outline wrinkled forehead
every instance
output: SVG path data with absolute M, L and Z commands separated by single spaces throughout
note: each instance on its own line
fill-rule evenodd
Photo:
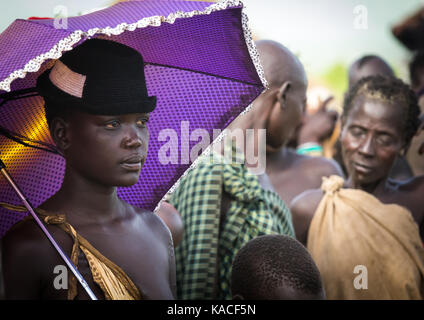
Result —
M 361 94 L 354 99 L 353 104 L 347 115 L 344 115 L 344 122 L 355 122 L 360 121 L 364 123 L 364 125 L 379 125 L 386 126 L 398 129 L 402 129 L 403 119 L 403 112 L 402 108 L 396 100 L 391 100 L 383 98 L 381 95 L 375 94 L 376 95 L 368 94 Z

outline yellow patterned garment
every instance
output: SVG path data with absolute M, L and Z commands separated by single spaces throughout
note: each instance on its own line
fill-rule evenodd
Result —
M 419 234 L 418 227 L 408 210 L 398 205 L 392 204 L 384 204 L 372 195 L 361 190 L 353 189 L 343 189 L 344 180 L 338 176 L 333 176 L 324 179 L 321 188 L 325 194 L 318 207 L 311 223 L 308 235 L 307 247 L 320 271 L 326 293 L 327 299 L 422 299 L 424 295 L 424 251 Z
M 139 300 L 142 298 L 139 290 L 123 270 L 105 257 L 92 246 L 87 240 L 77 233 L 73 227 L 66 221 L 65 215 L 52 215 L 41 209 L 37 209 L 36 211 L 40 219 L 47 224 L 56 225 L 70 235 L 74 242 L 70 259 L 76 267 L 78 264 L 78 258 L 80 248 L 85 255 L 90 267 L 93 279 L 102 290 L 107 300 Z M 69 275 L 70 279 L 68 293 L 68 299 L 73 300 L 77 294 L 77 279 L 71 272 Z M 23 212 L 28 211 L 24 206 L 16 206 L 0 202 L 0 206 L 12 211 Z M 32 215 L 25 218 L 32 219 Z

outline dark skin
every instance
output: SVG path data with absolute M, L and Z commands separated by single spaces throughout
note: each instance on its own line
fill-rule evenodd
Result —
M 261 300 L 324 300 L 326 299 L 324 290 L 322 290 L 316 294 L 309 293 L 298 289 L 293 288 L 289 286 L 281 285 L 283 286 L 277 287 L 272 289 L 267 292 L 266 296 L 258 296 L 254 299 Z M 233 294 L 233 300 L 245 300 L 242 294 Z
M 163 201 L 158 209 L 156 213 L 164 222 L 170 230 L 173 240 L 174 248 L 176 248 L 182 240 L 184 232 L 184 225 L 181 217 L 179 213 L 176 208 L 167 202 Z
M 266 123 L 267 135 L 267 147 L 266 172 L 275 190 L 287 204 L 297 195 L 306 190 L 319 187 L 323 176 L 335 175 L 344 175 L 336 162 L 320 157 L 312 157 L 298 154 L 286 146 L 303 120 L 306 103 L 307 78 L 301 63 L 291 52 L 272 41 L 259 41 L 257 45 L 266 76 L 271 85 L 271 89 L 260 97 L 254 102 L 264 114 L 269 113 Z M 308 127 L 301 129 L 299 135 L 308 142 L 316 142 L 326 137 L 325 131 L 334 124 L 333 114 L 326 114 L 325 104 L 316 118 L 320 124 L 319 128 L 310 123 Z M 323 113 L 324 117 L 318 117 Z
M 131 186 L 137 182 L 147 153 L 149 134 L 146 124 L 150 115 L 140 113 L 115 116 L 98 116 L 74 111 L 68 119 L 56 118 L 52 121 L 50 128 L 52 138 L 66 158 L 66 170 L 61 189 L 39 207 L 53 214 L 66 214 L 67 221 L 89 242 L 106 257 L 124 270 L 140 291 L 143 299 L 172 299 L 176 296 L 175 269 L 172 238 L 168 229 L 159 217 L 151 212 L 132 206 L 117 197 L 117 186 Z M 58 290 L 54 288 L 53 281 L 56 276 L 53 272 L 55 265 L 64 265 L 63 261 L 34 221 L 30 220 L 15 225 L 3 239 L 3 261 L 6 299 L 67 299 L 67 290 Z M 48 224 L 47 228 L 66 254 L 70 256 L 73 242 L 70 236 L 56 226 Z M 95 294 L 100 299 L 104 299 L 103 293 L 93 281 L 85 257 L 80 255 L 79 271 Z M 78 294 L 76 299 L 90 299 L 84 290 L 78 283 Z
M 326 176 L 337 175 L 344 176 L 339 167 L 330 160 L 324 158 L 300 155 L 293 150 L 284 147 L 279 153 L 267 153 L 267 172 L 272 182 L 275 189 L 282 199 L 288 204 L 298 195 L 306 190 L 316 188 L 320 186 L 322 182 L 322 177 Z
M 395 77 L 393 70 L 391 68 L 382 58 L 375 56 L 367 61 L 361 66 L 359 66 L 359 59 L 352 64 L 349 69 L 349 88 L 351 88 L 361 79 L 365 77 L 370 76 L 380 75 L 388 77 Z M 395 180 L 407 180 L 413 177 L 413 172 L 409 163 L 408 163 L 403 154 L 398 156 L 393 165 L 390 175 L 391 178 Z M 340 162 L 343 162 L 341 154 L 335 155 L 335 159 Z M 340 153 L 340 145 L 338 145 L 338 150 Z
M 359 59 L 352 64 L 349 69 L 349 88 L 352 88 L 354 84 L 358 82 L 361 79 L 365 77 L 375 75 L 379 75 L 391 77 L 394 77 L 394 73 L 390 66 L 382 59 L 378 57 L 375 57 L 368 60 L 361 66 L 359 66 Z
M 423 208 L 424 176 L 415 177 L 405 182 L 398 182 L 389 178 L 391 168 L 397 156 L 403 151 L 407 144 L 402 135 L 403 129 L 400 120 L 402 110 L 394 103 L 367 97 L 361 96 L 355 99 L 354 104 L 345 118 L 341 135 L 342 153 L 347 170 L 349 174 L 345 187 L 363 190 L 370 193 L 385 204 L 397 204 L 406 208 L 411 212 L 412 216 L 419 227 L 421 239 L 424 239 L 424 212 Z M 319 190 L 309 190 L 296 197 L 291 204 L 291 209 L 294 214 L 294 225 L 298 240 L 306 246 L 309 227 L 316 210 L 323 196 L 323 192 Z
M 325 294 L 323 289 L 319 293 L 315 294 L 304 292 L 298 289 L 295 289 L 289 286 L 284 286 L 284 285 L 274 289 L 269 293 L 269 297 L 267 297 L 267 300 L 325 300 Z

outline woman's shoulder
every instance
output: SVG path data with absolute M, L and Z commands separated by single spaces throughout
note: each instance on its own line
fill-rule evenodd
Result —
M 290 206 L 291 210 L 294 209 L 298 211 L 300 211 L 304 213 L 314 213 L 322 198 L 324 194 L 324 192 L 320 189 L 311 189 L 305 191 L 298 195 L 291 201 Z
M 323 197 L 324 193 L 321 189 L 310 189 L 312 190 L 307 190 L 302 193 L 294 198 L 291 202 L 290 206 L 290 210 L 292 214 L 294 229 L 295 227 L 296 238 L 305 245 L 306 245 L 307 236 L 310 224 L 312 220 L 316 210 Z

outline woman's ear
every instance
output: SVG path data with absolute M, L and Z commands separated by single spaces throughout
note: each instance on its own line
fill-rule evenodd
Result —
M 69 148 L 70 144 L 70 140 L 69 123 L 63 119 L 59 117 L 55 117 L 51 122 L 49 128 L 50 126 L 50 133 L 53 140 L 56 145 L 60 150 L 63 153 Z

